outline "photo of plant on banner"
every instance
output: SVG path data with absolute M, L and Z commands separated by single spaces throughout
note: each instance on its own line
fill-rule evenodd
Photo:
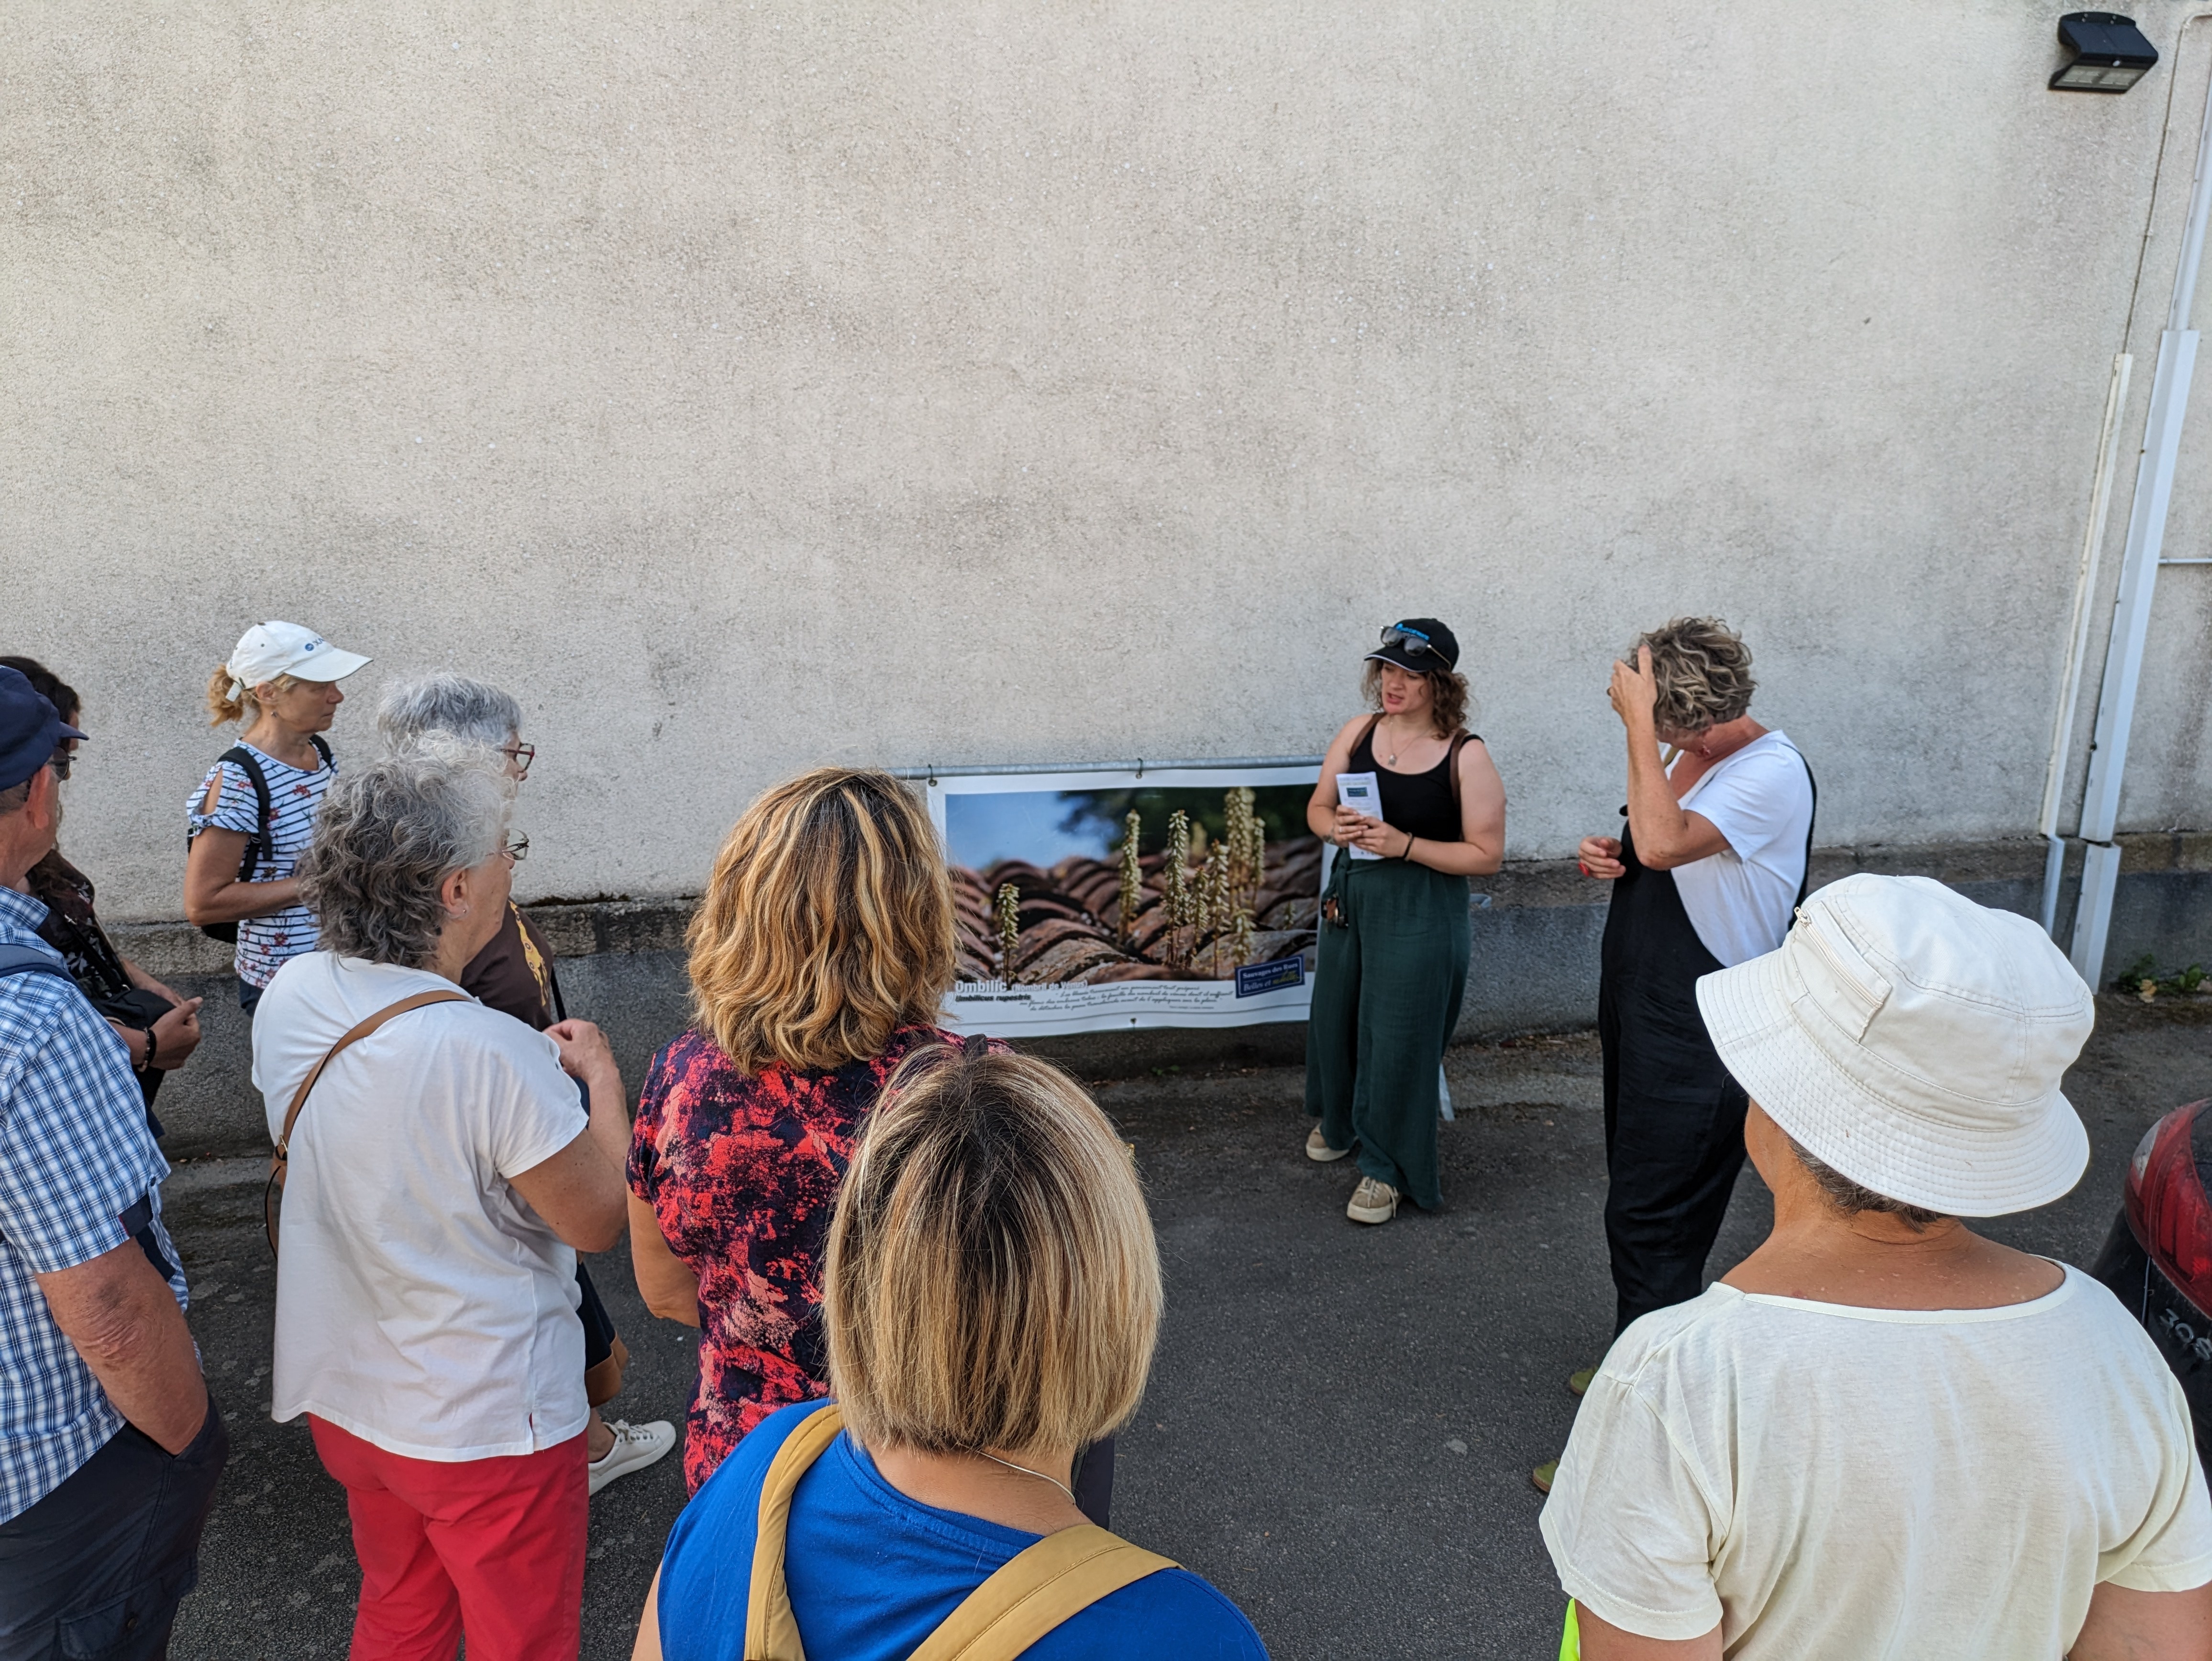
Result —
M 958 922 L 958 977 L 947 1015 L 981 1030 L 1038 1032 L 1137 1025 L 1230 1025 L 1304 1018 L 1309 998 L 1323 847 L 1304 824 L 1314 770 L 1273 768 L 1260 772 L 1189 769 L 1165 772 L 940 778 L 931 782 L 929 800 L 945 835 Z

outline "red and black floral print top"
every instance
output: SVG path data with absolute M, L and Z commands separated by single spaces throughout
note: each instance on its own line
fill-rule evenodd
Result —
M 899 1062 L 917 1048 L 959 1039 L 926 1025 L 898 1029 L 883 1054 L 834 1070 L 799 1071 L 773 1063 L 757 1074 L 741 1073 L 710 1037 L 689 1030 L 654 1057 L 635 1117 L 627 1174 L 630 1190 L 653 1208 L 670 1250 L 698 1276 L 701 1320 L 697 1375 L 688 1409 L 684 1469 L 688 1492 L 696 1492 L 744 1434 L 777 1408 L 823 1395 L 826 1358 L 818 1322 L 822 1262 L 832 1208 L 850 1159 L 860 1121 Z

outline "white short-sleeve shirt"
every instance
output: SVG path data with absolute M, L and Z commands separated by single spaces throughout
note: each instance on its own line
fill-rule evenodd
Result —
M 1696 1299 L 1641 1317 L 1617 1340 L 1582 1405 L 1540 1526 L 1565 1591 L 1607 1621 L 1648 1638 L 1688 1640 L 1718 1627 L 1731 1661 L 1863 1661 L 1863 1657 L 2058 1657 L 2071 1647 L 2100 1582 L 2151 1591 L 2187 1590 L 2212 1581 L 2212 1512 L 2182 1389 L 2142 1330 L 2105 1287 L 2069 1267 L 2059 1289 L 2030 1303 L 1982 1311 L 1890 1311 L 1744 1293 L 1717 1283 Z
M 428 1461 L 456 1462 L 540 1452 L 583 1432 L 588 1416 L 574 1254 L 510 1187 L 508 1179 L 552 1158 L 587 1127 L 582 1099 L 549 1037 L 472 1000 L 410 1010 L 349 1047 L 324 1070 L 293 1131 L 280 1229 L 271 1413 L 279 1422 L 312 1413 L 388 1451 Z M 301 1080 L 343 1031 L 380 1009 L 422 990 L 458 990 L 437 974 L 315 952 L 287 961 L 270 984 L 253 1021 L 254 1074 L 274 1140 Z
M 1727 757 L 1698 780 L 1679 805 L 1710 821 L 1729 844 L 1722 851 L 1671 871 L 1687 915 L 1701 942 L 1725 968 L 1778 949 L 1790 928 L 1796 898 L 1804 879 L 1814 804 L 1810 776 L 1800 752 L 1784 733 L 1771 731 Z

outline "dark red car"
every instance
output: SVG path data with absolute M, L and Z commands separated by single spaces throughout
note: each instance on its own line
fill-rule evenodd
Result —
M 2207 1195 L 2212 1162 L 2212 1101 L 2200 1101 L 2175 1109 L 2150 1127 L 2134 1153 L 2124 1180 L 2123 1208 L 2091 1271 L 2139 1319 L 2179 1379 L 2189 1402 L 2201 1457 L 2212 1463 L 2212 1198 Z

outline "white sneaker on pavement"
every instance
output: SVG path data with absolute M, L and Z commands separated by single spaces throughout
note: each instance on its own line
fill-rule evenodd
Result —
M 608 1423 L 615 1439 L 605 1455 L 587 1463 L 589 1494 L 592 1495 L 619 1477 L 653 1464 L 669 1452 L 675 1445 L 678 1433 L 670 1421 L 654 1421 L 635 1427 L 617 1419 Z

